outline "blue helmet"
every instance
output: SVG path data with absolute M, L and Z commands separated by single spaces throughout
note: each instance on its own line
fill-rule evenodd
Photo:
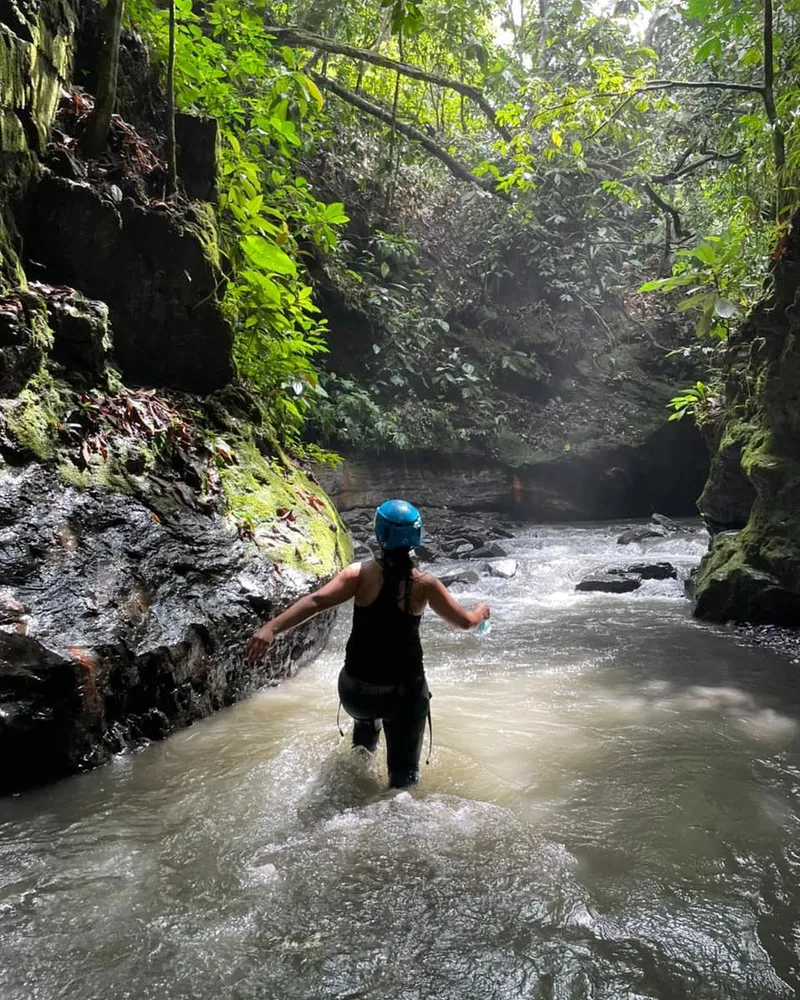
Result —
M 377 540 L 384 550 L 403 548 L 414 548 L 419 544 L 421 537 L 422 522 L 420 513 L 414 506 L 405 500 L 386 500 L 377 508 L 374 521 L 374 529 Z

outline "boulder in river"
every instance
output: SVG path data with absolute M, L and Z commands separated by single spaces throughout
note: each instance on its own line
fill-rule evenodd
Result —
M 462 570 L 444 574 L 439 579 L 447 588 L 461 584 L 473 584 L 478 582 L 480 578 L 478 573 L 472 570 Z
M 421 543 L 414 548 L 417 556 L 421 562 L 428 563 L 436 561 L 440 553 L 430 544 Z
M 454 537 L 447 537 L 442 544 L 443 552 L 447 555 L 452 556 L 456 554 L 457 550 L 465 546 L 469 546 L 471 551 L 475 546 L 470 540 L 462 535 Z
M 511 579 L 517 574 L 518 568 L 518 564 L 516 560 L 511 558 L 506 558 L 491 562 L 485 562 L 481 568 L 491 576 L 506 579 Z
M 499 558 L 508 558 L 509 552 L 496 542 L 490 542 L 474 550 L 469 554 L 469 558 L 482 558 L 486 559 Z
M 576 585 L 575 591 L 586 592 L 628 593 L 638 589 L 641 585 L 641 577 L 636 574 L 610 570 L 588 575 Z
M 657 563 L 639 563 L 628 566 L 625 572 L 639 576 L 644 580 L 656 580 L 677 579 L 677 570 L 675 566 L 668 562 L 659 562 Z
M 767 564 L 765 558 L 758 566 L 744 561 L 742 554 L 742 534 L 749 545 L 753 544 L 745 532 L 726 532 L 715 536 L 709 556 L 704 559 L 694 580 L 695 613 L 698 617 L 718 621 L 730 620 L 758 625 L 775 624 L 796 629 L 800 623 L 800 561 L 797 548 L 784 540 L 767 550 L 775 562 Z M 784 574 L 779 574 L 774 566 L 780 566 Z M 778 562 L 777 551 L 784 562 Z M 792 575 L 786 572 L 787 566 L 791 569 Z M 750 550 L 745 549 L 751 559 Z
M 373 552 L 369 545 L 360 540 L 354 540 L 354 558 L 358 560 L 369 560 L 373 558 Z
M 626 530 L 617 539 L 617 544 L 624 545 L 644 541 L 651 538 L 660 538 L 667 537 L 670 533 L 667 528 L 659 524 L 652 523 L 650 524 L 637 526 Z
M 488 534 L 490 538 L 512 539 L 514 537 L 514 533 L 498 525 L 491 525 L 488 530 Z
M 672 519 L 663 514 L 655 513 L 651 517 L 651 523 L 661 526 L 671 533 L 675 533 L 681 530 L 681 526 Z

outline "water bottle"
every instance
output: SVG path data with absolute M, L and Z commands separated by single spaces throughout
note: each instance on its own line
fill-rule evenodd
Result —
M 475 628 L 473 631 L 473 635 L 478 638 L 484 638 L 490 634 L 491 630 L 491 618 L 487 618 L 482 621 Z

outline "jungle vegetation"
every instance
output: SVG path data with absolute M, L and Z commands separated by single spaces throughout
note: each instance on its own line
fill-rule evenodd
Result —
M 347 0 L 126 0 L 108 0 L 108 72 L 87 143 L 95 146 L 112 101 L 119 24 L 146 37 L 161 64 L 168 99 L 164 135 L 173 138 L 172 107 L 217 116 L 221 130 L 221 228 L 229 266 L 223 304 L 236 329 L 236 360 L 241 378 L 262 394 L 285 441 L 298 443 L 311 411 L 323 425 L 346 421 L 348 406 L 389 443 L 402 433 L 383 411 L 370 388 L 350 379 L 318 377 L 326 345 L 326 323 L 315 300 L 314 274 L 323 271 L 386 315 L 396 357 L 414 357 L 416 340 L 447 332 L 447 319 L 431 307 L 413 239 L 401 224 L 409 200 L 433 201 L 450 191 L 470 216 L 484 244 L 477 266 L 486 287 L 501 281 L 509 258 L 523 255 L 554 302 L 579 302 L 599 317 L 612 299 L 624 309 L 633 296 L 667 296 L 673 308 L 691 319 L 698 340 L 685 349 L 704 358 L 702 375 L 713 383 L 715 357 L 731 328 L 763 293 L 769 265 L 799 197 L 800 0 Z M 486 375 L 449 346 L 434 369 L 413 374 L 396 367 L 394 378 L 419 377 L 479 402 Z M 347 223 L 362 199 L 370 202 L 370 231 L 356 248 L 345 236 Z M 314 176 L 327 171 L 346 175 L 350 198 L 330 199 Z M 675 403 L 681 413 L 701 409 L 714 393 L 706 388 Z

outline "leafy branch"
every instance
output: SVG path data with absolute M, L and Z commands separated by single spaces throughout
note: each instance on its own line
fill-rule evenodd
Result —
M 299 45 L 335 54 L 343 55 L 355 60 L 372 64 L 409 78 L 452 90 L 472 100 L 481 110 L 489 122 L 505 140 L 510 140 L 511 136 L 507 128 L 497 122 L 497 112 L 479 89 L 456 79 L 443 77 L 407 63 L 389 58 L 375 51 L 361 48 L 313 33 L 290 27 L 273 26 L 265 26 L 266 32 L 289 45 Z
M 415 127 L 398 119 L 388 110 L 347 89 L 328 77 L 312 72 L 311 77 L 320 87 L 329 91 L 346 103 L 388 125 L 407 138 L 417 143 L 431 155 L 445 165 L 452 175 L 458 179 L 475 185 L 502 197 L 497 190 L 494 181 L 486 177 L 479 177 L 452 156 L 446 150 L 427 135 Z

